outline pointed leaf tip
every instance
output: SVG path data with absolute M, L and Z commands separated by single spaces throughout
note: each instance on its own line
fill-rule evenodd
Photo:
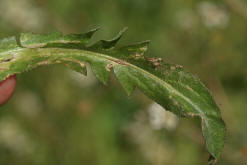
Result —
M 87 44 L 88 44 L 93 35 L 101 28 L 98 27 L 85 33 L 79 34 L 70 34 L 64 35 L 63 39 L 66 41 L 68 41 L 72 43 L 79 43 L 85 46 Z
M 118 34 L 115 38 L 112 39 L 112 41 L 117 40 L 119 40 L 128 29 L 128 27 L 124 27 Z
M 102 27 L 98 26 L 100 27 L 97 27 L 91 30 L 86 33 L 85 34 L 90 38 Z
M 114 47 L 121 38 L 125 32 L 126 32 L 128 28 L 126 27 L 120 31 L 117 36 L 112 39 L 108 40 L 101 40 L 97 42 L 91 46 L 89 47 L 92 49 L 110 49 Z
M 64 35 L 60 32 L 56 32 L 48 34 L 40 34 L 26 33 L 22 33 L 20 36 L 20 44 L 24 47 L 29 48 L 48 47 L 56 47 L 54 46 L 61 47 L 67 47 L 76 48 L 85 47 L 86 45 L 92 37 L 95 32 L 99 30 L 99 28 L 95 28 L 95 29 L 89 31 L 85 33 L 79 34 L 68 34 Z

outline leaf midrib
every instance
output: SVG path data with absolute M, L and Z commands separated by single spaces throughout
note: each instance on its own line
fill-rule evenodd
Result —
M 166 89 L 172 93 L 173 93 L 176 95 L 181 97 L 182 98 L 195 108 L 206 121 L 206 119 L 205 115 L 202 110 L 187 97 L 183 95 L 176 89 L 166 82 L 158 77 L 150 73 L 145 70 L 130 63 L 123 60 L 125 65 L 126 65 L 140 71 L 141 72 L 145 74 L 149 77 L 150 77 L 155 80 L 155 81 L 160 83 L 161 85 L 165 86 Z M 71 49 L 59 48 L 41 48 L 44 49 L 50 49 L 55 50 L 64 51 L 63 53 L 69 50 L 71 54 L 71 51 L 75 51 L 76 53 L 88 55 L 92 55 L 97 57 L 100 58 L 106 59 L 119 65 L 124 65 L 115 61 L 119 61 L 119 59 L 111 56 L 109 56 L 105 54 L 95 52 L 84 50 Z
M 171 85 L 158 77 L 141 68 L 134 65 L 121 59 L 115 58 L 111 56 L 102 53 L 92 52 L 94 51 L 82 50 L 73 49 L 63 48 L 18 48 L 11 51 L 3 52 L 0 53 L 0 55 L 12 52 L 16 52 L 25 50 L 34 49 L 39 49 L 39 54 L 41 50 L 55 50 L 55 53 L 65 53 L 67 52 L 71 54 L 71 52 L 76 53 L 87 55 L 92 55 L 98 58 L 106 59 L 119 65 L 124 65 L 122 64 L 117 62 L 115 62 L 120 60 L 124 61 L 124 64 L 132 68 L 137 70 L 151 78 L 162 85 L 163 86 L 169 91 L 175 95 L 179 96 L 192 106 L 193 108 L 197 110 L 202 117 L 206 120 L 205 113 L 197 106 L 199 105 L 194 104 L 192 100 L 189 98 L 185 96 Z

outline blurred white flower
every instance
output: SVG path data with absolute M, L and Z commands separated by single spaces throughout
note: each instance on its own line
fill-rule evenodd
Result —
M 38 8 L 34 6 L 33 6 L 29 0 L 1 0 L 0 3 L 0 18 L 12 24 L 17 27 L 21 28 L 24 30 L 37 29 L 41 29 L 44 24 L 44 13 Z
M 34 148 L 32 147 L 34 146 L 31 141 L 25 133 L 18 125 L 18 124 L 15 120 L 11 118 L 5 117 L 6 118 L 2 118 L 0 122 L 0 145 L 2 145 L 6 147 L 10 150 L 19 154 L 31 154 Z
M 168 130 L 172 130 L 176 128 L 179 120 L 178 119 L 174 114 L 168 111 L 167 111 L 162 107 L 158 104 L 154 102 L 153 102 L 148 109 L 149 114 L 149 118 L 150 122 L 152 128 L 156 130 L 161 130 L 159 129 L 166 128 Z
M 198 18 L 196 14 L 191 10 L 181 10 L 177 12 L 175 16 L 175 20 L 179 27 L 181 27 L 183 29 L 187 30 L 191 29 L 195 26 L 196 26 L 198 22 Z
M 91 69 L 89 65 L 87 65 L 87 76 L 85 76 L 82 74 L 74 71 L 70 69 L 68 69 L 66 73 L 67 73 L 68 77 L 71 78 L 71 81 L 80 87 L 89 87 L 94 85 L 97 81 L 97 80 Z
M 198 6 L 198 11 L 202 18 L 203 23 L 209 28 L 225 28 L 228 24 L 229 20 L 229 16 L 226 10 L 222 8 L 211 2 L 205 1 L 201 2 L 200 2 Z
M 172 160 L 174 153 L 174 151 L 172 147 L 167 140 L 166 142 L 163 138 L 162 141 L 159 137 L 154 134 L 154 130 L 151 129 L 149 125 L 146 119 L 147 119 L 148 115 L 143 111 L 139 111 L 136 115 L 135 117 L 136 117 L 135 121 L 131 122 L 126 128 L 126 130 L 129 136 L 130 140 L 137 144 L 139 149 L 143 155 L 150 163 L 150 165 L 158 165 L 169 164 Z

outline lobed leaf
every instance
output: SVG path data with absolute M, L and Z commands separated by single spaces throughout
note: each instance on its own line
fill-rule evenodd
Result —
M 166 63 L 160 58 L 149 58 L 144 55 L 148 48 L 149 41 L 142 42 L 118 48 L 114 47 L 126 29 L 120 32 L 119 35 L 111 40 L 101 40 L 90 46 L 87 45 L 90 39 L 97 29 L 95 29 L 84 34 L 77 34 L 63 35 L 60 33 L 55 33 L 44 35 L 40 35 L 28 33 L 21 34 L 20 39 L 20 47 L 13 37 L 0 40 L 0 81 L 13 74 L 24 72 L 42 65 L 58 64 L 62 64 L 76 71 L 86 74 L 86 67 L 85 63 L 89 63 L 93 71 L 98 79 L 106 85 L 112 70 L 129 96 L 136 87 L 141 91 L 166 109 L 182 117 L 192 117 L 196 116 L 201 118 L 202 132 L 206 142 L 206 146 L 211 156 L 210 163 L 215 163 L 220 156 L 223 148 L 225 136 L 225 125 L 221 117 L 220 111 L 209 91 L 200 81 L 191 74 L 184 70 L 182 66 Z

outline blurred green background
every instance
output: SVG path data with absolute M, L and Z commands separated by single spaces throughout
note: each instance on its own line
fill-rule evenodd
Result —
M 200 123 L 199 119 L 179 119 L 171 113 L 167 112 L 137 90 L 128 98 L 113 74 L 107 86 L 102 85 L 92 74 L 89 66 L 89 75 L 86 77 L 58 65 L 56 66 L 42 67 L 18 76 L 18 84 L 16 92 L 12 99 L 0 109 L 0 165 L 110 165 L 199 165 L 206 165 L 208 156 L 201 133 Z M 247 164 L 247 67 L 247 4 L 244 0 L 216 0 L 212 1 L 190 0 L 33 0 L 0 0 L 0 38 L 9 36 L 24 32 L 46 33 L 58 30 L 64 33 L 74 33 L 85 32 L 95 27 L 102 26 L 101 30 L 93 37 L 92 42 L 102 38 L 109 39 L 125 26 L 130 28 L 121 41 L 120 45 L 150 39 L 151 43 L 148 55 L 162 57 L 165 61 L 182 65 L 201 79 L 212 92 L 217 103 L 220 107 L 227 126 L 227 135 L 225 147 L 218 165 L 242 165 Z

